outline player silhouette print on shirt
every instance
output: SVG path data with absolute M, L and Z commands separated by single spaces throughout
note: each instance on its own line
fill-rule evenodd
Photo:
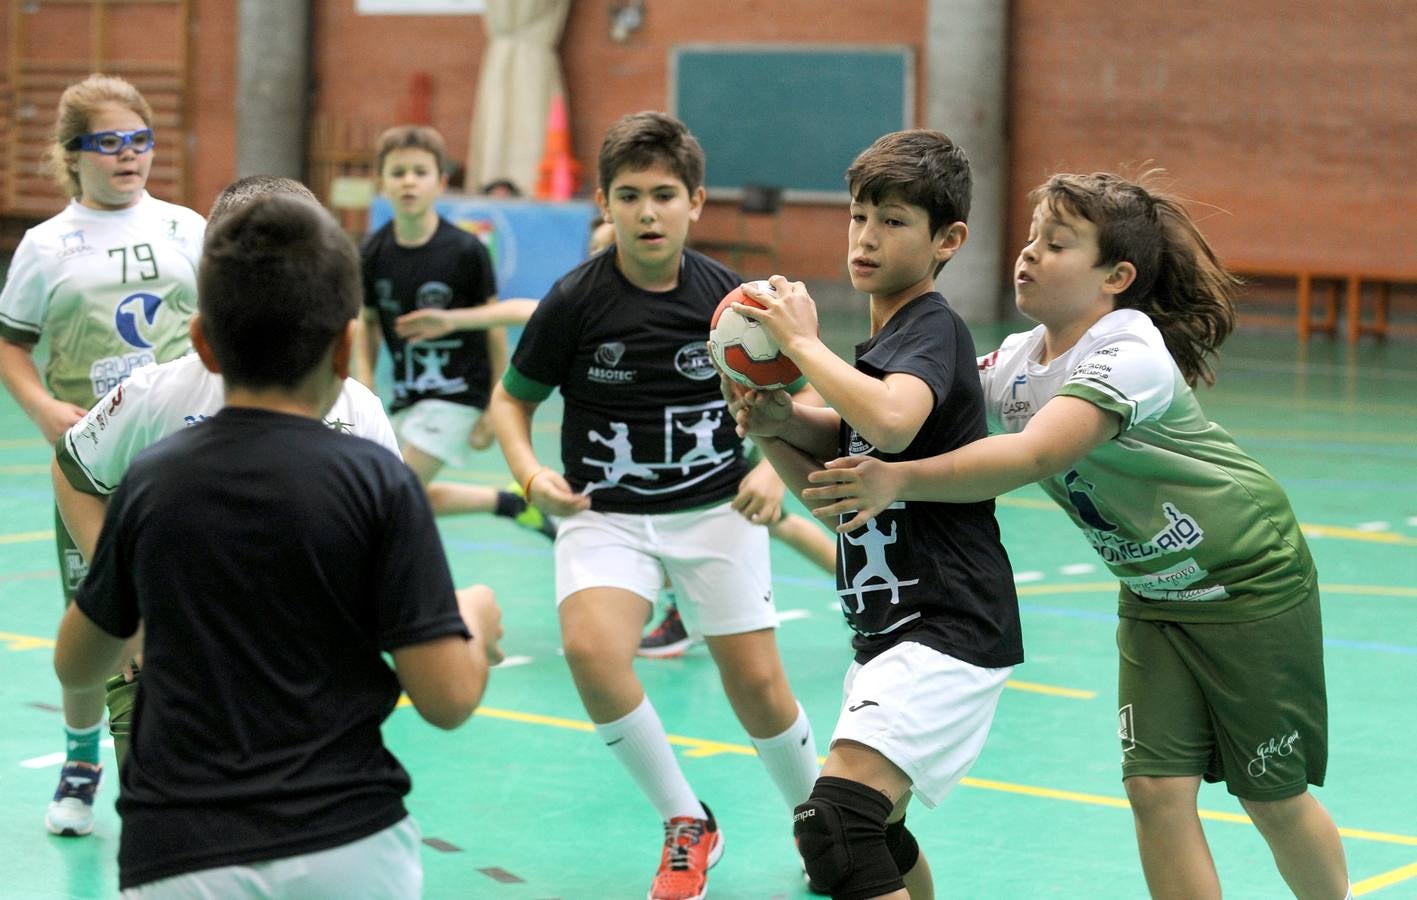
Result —
M 605 435 L 594 429 L 587 432 L 587 442 L 609 448 L 612 457 L 608 460 L 583 457 L 582 463 L 602 469 L 602 478 L 587 483 L 580 493 L 587 495 L 602 488 L 620 488 L 642 495 L 666 494 L 686 489 L 710 477 L 734 462 L 734 449 L 718 450 L 714 444 L 715 432 L 722 420 L 727 403 L 721 400 L 686 406 L 669 405 L 664 407 L 663 440 L 663 456 L 659 461 L 637 457 L 626 422 L 609 422 L 611 434 Z M 668 479 L 661 479 L 662 472 L 670 475 Z M 636 480 L 655 484 L 636 484 Z
M 895 619 L 890 612 L 865 615 L 866 620 L 884 624 L 879 630 L 866 631 L 857 619 L 867 613 L 868 601 L 872 607 L 884 603 L 894 608 L 901 603 L 901 588 L 919 584 L 920 579 L 900 579 L 890 564 L 892 555 L 901 563 L 908 562 L 908 539 L 899 511 L 906 509 L 905 501 L 896 501 L 855 531 L 840 535 L 838 541 L 838 554 L 841 570 L 839 583 L 850 586 L 838 589 L 839 600 L 851 626 L 862 634 L 886 634 L 920 617 L 918 610 Z M 848 447 L 851 455 L 870 455 L 875 448 L 851 429 Z M 839 521 L 847 521 L 855 512 L 840 515 Z M 888 551 L 893 546 L 898 548 L 894 555 Z

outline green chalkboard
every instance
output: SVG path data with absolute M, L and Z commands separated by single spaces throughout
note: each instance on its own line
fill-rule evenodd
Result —
M 883 134 L 912 126 L 914 103 L 912 48 L 892 45 L 691 45 L 675 46 L 671 60 L 671 111 L 688 125 L 704 147 L 707 157 L 706 186 L 711 190 L 736 189 L 747 183 L 782 186 L 787 200 L 839 199 L 845 196 L 844 173 L 854 156 Z

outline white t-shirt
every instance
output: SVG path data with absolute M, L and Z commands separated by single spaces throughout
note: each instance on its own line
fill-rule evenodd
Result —
M 110 391 L 59 440 L 58 461 L 74 489 L 104 496 L 115 490 L 134 457 L 144 449 L 171 434 L 202 422 L 224 406 L 224 383 L 220 376 L 209 371 L 194 352 L 172 362 L 137 369 L 127 380 Z M 323 420 L 331 429 L 369 439 L 399 455 L 397 439 L 379 398 L 354 379 L 346 379 L 342 391 Z
M 0 335 L 16 343 L 32 344 L 47 336 L 51 349 L 44 373 L 50 391 L 58 398 L 87 408 L 140 366 L 173 360 L 190 350 L 188 323 L 196 309 L 196 278 L 206 223 L 197 212 L 144 194 L 134 206 L 114 211 L 93 210 L 73 200 L 61 213 L 27 231 L 15 253 L 0 298 Z

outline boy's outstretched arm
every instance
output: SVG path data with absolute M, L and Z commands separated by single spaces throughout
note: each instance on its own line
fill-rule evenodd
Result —
M 498 643 L 502 635 L 500 609 L 490 588 L 479 585 L 457 591 L 459 610 L 471 636 L 468 640 L 454 635 L 395 649 L 391 652 L 397 677 L 421 717 L 437 727 L 450 730 L 459 726 L 471 715 L 482 699 L 488 679 L 490 667 L 500 662 L 503 656 Z
M 395 330 L 404 339 L 411 342 L 437 339 L 455 331 L 488 330 L 499 327 L 524 325 L 534 312 L 539 301 L 525 298 L 499 300 L 493 295 L 484 305 L 453 309 L 418 309 L 405 314 L 395 319 Z
M 934 394 L 920 378 L 902 373 L 890 373 L 882 380 L 862 372 L 832 352 L 820 339 L 815 304 L 802 282 L 789 282 L 780 275 L 769 279 L 777 291 L 775 296 L 758 292 L 751 283 L 743 290 L 764 304 L 764 310 L 736 303 L 734 309 L 763 323 L 783 350 L 800 368 L 817 394 L 869 444 L 886 452 L 900 452 L 909 445 L 934 407 Z
M 1044 405 L 1021 432 L 989 436 L 942 455 L 917 460 L 889 463 L 870 457 L 851 457 L 830 461 L 826 469 L 809 474 L 813 486 L 803 491 L 803 499 L 820 519 L 856 511 L 856 516 L 836 527 L 837 532 L 853 531 L 897 499 L 957 503 L 982 501 L 1063 471 L 1115 436 L 1121 423 L 1117 415 L 1079 398 L 1059 395 Z

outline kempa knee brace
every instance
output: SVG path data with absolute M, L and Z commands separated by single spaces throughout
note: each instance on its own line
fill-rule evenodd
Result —
M 854 900 L 881 895 L 905 888 L 887 843 L 885 821 L 893 808 L 890 800 L 878 791 L 863 784 L 845 779 L 824 776 L 818 779 L 808 800 L 794 809 L 794 835 L 808 875 L 814 885 L 829 892 L 837 900 Z

